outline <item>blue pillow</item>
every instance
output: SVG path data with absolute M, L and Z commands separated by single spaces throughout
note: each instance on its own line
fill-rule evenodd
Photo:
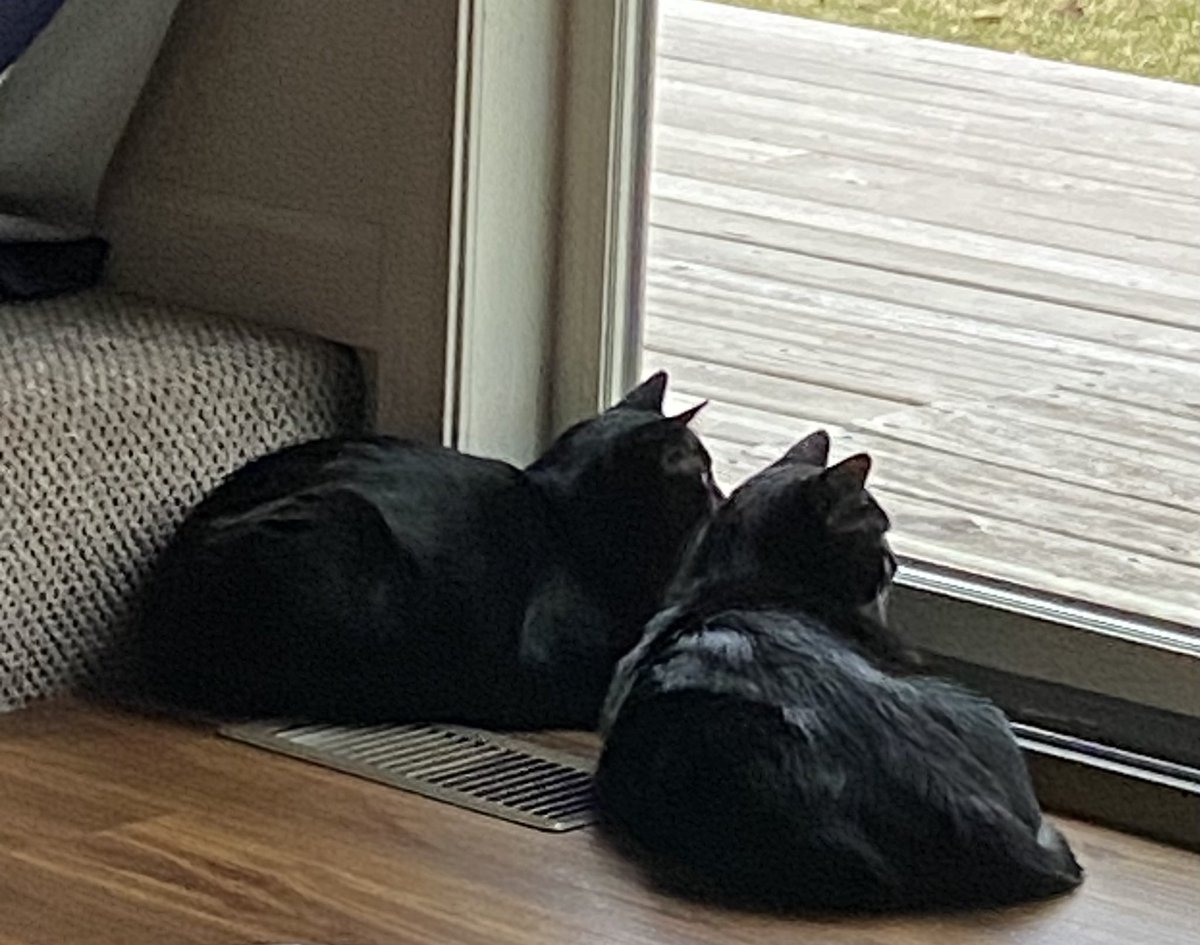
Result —
M 0 73 L 19 57 L 54 16 L 65 0 L 1 0 L 0 5 Z

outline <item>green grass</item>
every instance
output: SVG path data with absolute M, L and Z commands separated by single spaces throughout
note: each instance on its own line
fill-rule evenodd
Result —
M 719 0 L 736 5 L 986 47 L 1200 84 L 1200 2 L 1196 0 L 1011 0 L 1004 2 L 957 0 Z

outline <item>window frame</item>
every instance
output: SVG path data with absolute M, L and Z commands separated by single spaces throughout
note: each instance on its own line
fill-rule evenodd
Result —
M 529 461 L 557 430 L 606 406 L 637 377 L 640 353 L 628 340 L 639 334 L 644 195 L 647 184 L 655 0 L 459 0 L 459 60 L 451 246 L 451 269 L 444 438 L 451 446 L 519 461 Z

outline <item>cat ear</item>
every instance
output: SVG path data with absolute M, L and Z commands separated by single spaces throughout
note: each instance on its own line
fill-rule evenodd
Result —
M 838 496 L 850 496 L 862 491 L 864 487 L 873 462 L 867 453 L 859 453 L 848 458 L 829 468 L 823 475 L 825 481 Z
M 645 411 L 662 412 L 662 405 L 669 375 L 664 371 L 659 371 L 627 393 L 623 399 L 614 406 Z
M 887 515 L 874 499 L 865 492 L 865 486 L 872 464 L 869 454 L 861 453 L 850 457 L 827 470 L 822 476 L 833 495 L 833 500 L 826 517 L 826 525 L 832 532 L 846 533 L 853 532 L 882 534 L 890 529 L 890 522 Z
M 708 405 L 709 401 L 704 400 L 690 408 L 677 415 L 667 418 L 667 422 L 681 426 L 687 426 L 694 419 L 696 415 Z
M 830 438 L 826 430 L 817 430 L 809 435 L 789 449 L 776 465 L 783 465 L 800 464 L 824 468 L 827 464 L 830 447 Z

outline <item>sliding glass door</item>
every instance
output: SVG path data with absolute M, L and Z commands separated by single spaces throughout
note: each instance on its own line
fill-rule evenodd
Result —
M 904 559 L 894 619 L 940 665 L 1003 703 L 1054 775 L 1044 789 L 1092 783 L 1062 770 L 1122 772 L 1123 783 L 1199 812 L 1200 722 L 1200 85 L 1059 62 L 698 0 L 579 0 L 563 5 L 530 2 L 526 9 L 561 18 L 556 123 L 543 125 L 557 155 L 559 179 L 546 240 L 556 290 L 538 325 L 546 379 L 537 402 L 543 436 L 610 400 L 640 373 L 667 368 L 676 408 L 709 398 L 700 426 L 725 485 L 733 486 L 816 426 L 832 432 L 836 451 L 869 450 L 876 460 L 877 492 L 894 517 L 894 544 Z M 513 353 L 500 344 L 496 371 L 474 370 L 470 383 L 491 385 Z M 464 251 L 512 246 L 481 229 Z M 1200 844 L 1200 816 L 1179 834 Z

